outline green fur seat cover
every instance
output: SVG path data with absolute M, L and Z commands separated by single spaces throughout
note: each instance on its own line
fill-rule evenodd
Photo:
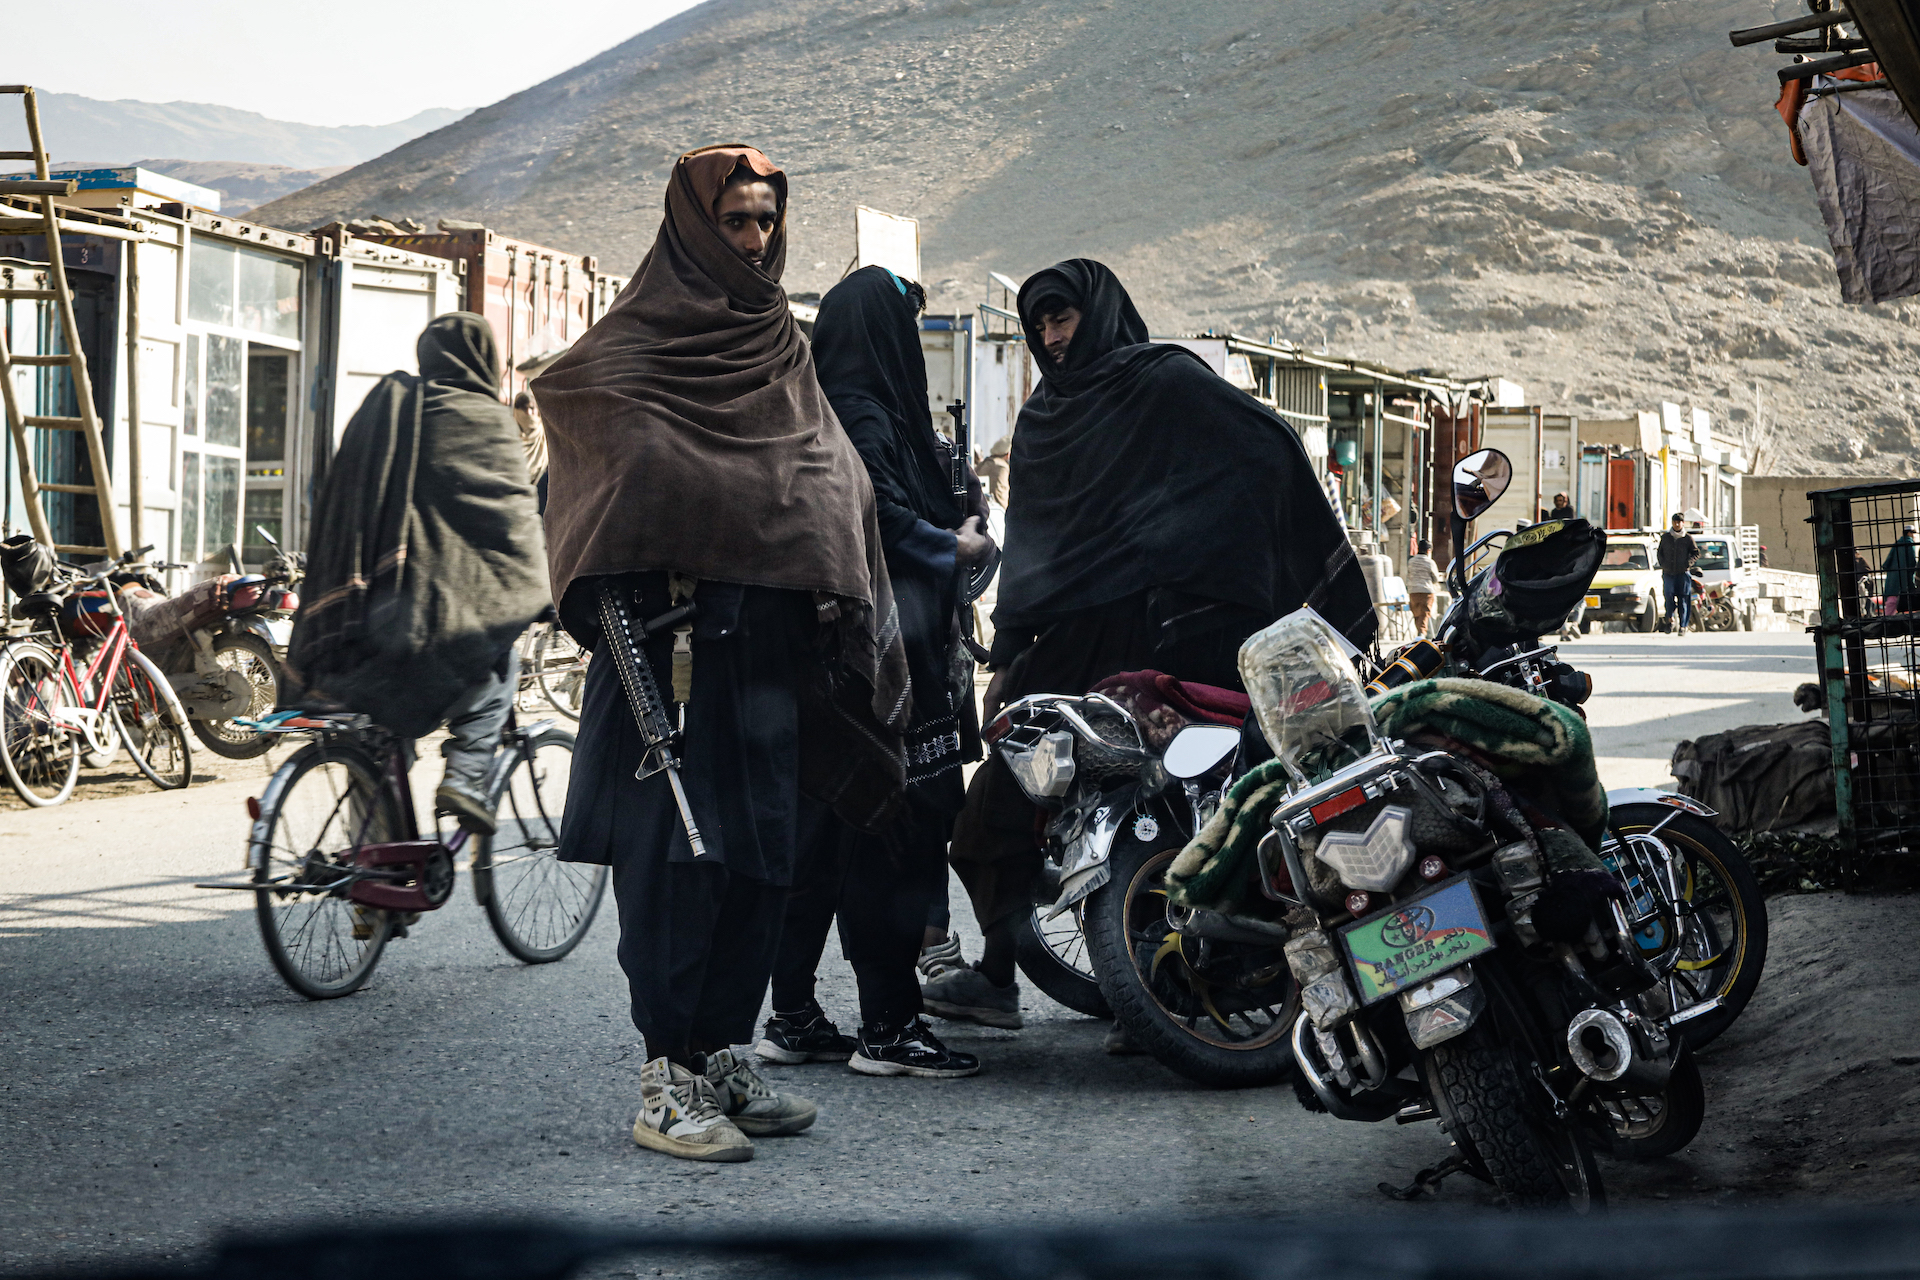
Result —
M 1597 775 L 1591 739 L 1585 722 L 1574 710 L 1489 681 L 1448 677 L 1410 683 L 1373 701 L 1372 710 L 1383 737 L 1404 739 L 1423 732 L 1442 734 L 1481 752 L 1498 775 L 1565 820 L 1590 849 L 1597 849 L 1606 825 L 1609 806 Z M 1256 845 L 1269 828 L 1273 811 L 1285 797 L 1289 776 L 1278 759 L 1251 769 L 1227 791 L 1218 810 L 1170 866 L 1165 883 L 1175 905 L 1230 911 L 1246 905 Z

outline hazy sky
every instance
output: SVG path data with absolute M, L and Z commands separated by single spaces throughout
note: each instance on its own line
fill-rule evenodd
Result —
M 63 4 L 8 4 L 5 49 L 0 52 L 0 83 L 29 83 L 44 89 L 103 99 L 186 100 L 238 107 L 281 119 L 327 125 L 380 124 L 401 120 L 429 107 L 482 107 L 572 66 L 693 5 L 697 0 L 540 0 L 533 4 L 488 0 L 451 4 L 368 6 L 345 10 L 289 4 L 165 7 L 143 0 L 91 0 L 80 19 Z

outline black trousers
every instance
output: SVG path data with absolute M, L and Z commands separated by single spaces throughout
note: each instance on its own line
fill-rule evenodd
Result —
M 772 975 L 773 1010 L 778 1014 L 802 1010 L 813 997 L 816 973 L 831 925 L 838 918 L 842 952 L 856 974 L 863 1024 L 900 1025 L 923 1011 L 916 962 L 933 901 L 944 901 L 946 825 L 952 821 L 918 809 L 910 794 L 906 818 L 891 839 L 861 832 L 838 819 L 826 805 L 802 797 L 796 880 L 786 899 L 780 940 Z
M 779 938 L 781 914 L 789 893 L 785 888 L 730 873 L 724 866 L 668 861 L 663 847 L 614 861 L 611 878 L 620 921 L 619 962 L 628 979 L 633 1023 L 644 1038 L 648 1057 L 664 1056 L 685 1063 L 691 1053 L 751 1042 Z

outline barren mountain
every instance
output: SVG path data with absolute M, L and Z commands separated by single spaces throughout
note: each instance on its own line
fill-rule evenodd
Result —
M 1587 414 L 1646 408 L 1663 399 L 1701 406 L 1759 448 L 1761 470 L 1905 474 L 1912 468 L 1920 407 L 1920 304 L 1843 307 L 1807 175 L 1793 165 L 1772 100 L 1774 55 L 1729 47 L 1724 32 L 1797 12 L 1790 0 L 1491 0 L 1310 5 L 1296 0 L 901 1 L 711 0 L 562 75 L 257 211 L 272 224 L 301 229 L 341 215 L 469 219 L 621 265 L 638 260 L 654 235 L 666 172 L 680 151 L 712 141 L 751 140 L 790 169 L 794 202 L 788 288 L 825 289 L 848 263 L 856 202 L 919 217 L 935 308 L 972 307 L 991 267 L 1018 276 L 1067 255 L 1099 256 L 1121 273 L 1156 331 L 1228 327 L 1390 363 L 1514 378 L 1537 400 Z
M 222 195 L 222 211 L 236 216 L 245 214 L 249 209 L 286 195 L 344 171 L 349 166 L 341 165 L 312 169 L 248 162 L 193 161 L 172 159 L 146 159 L 133 162 L 135 166 L 216 190 Z
M 174 156 L 189 161 L 217 161 L 319 168 L 357 163 L 461 117 L 466 109 L 434 108 L 393 124 L 370 126 L 322 126 L 273 119 L 254 112 L 212 104 L 182 101 L 156 103 L 133 100 L 98 100 L 75 94 L 42 91 L 37 95 L 44 135 L 56 166 L 71 166 L 75 156 L 117 156 L 112 165 L 126 165 L 132 156 Z M 0 149 L 15 150 L 28 146 L 23 114 L 10 99 L 7 111 L 0 111 Z

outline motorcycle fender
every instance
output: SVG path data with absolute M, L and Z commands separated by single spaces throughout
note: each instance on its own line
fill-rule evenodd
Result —
M 1069 910 L 1083 899 L 1109 882 L 1111 878 L 1111 866 L 1103 859 L 1092 866 L 1063 878 L 1061 894 L 1044 918 L 1050 921 Z
M 1609 808 L 1614 809 L 1630 804 L 1651 803 L 1658 804 L 1710 818 L 1716 816 L 1716 812 L 1693 797 L 1654 788 L 1623 788 L 1607 791 L 1606 796 Z

